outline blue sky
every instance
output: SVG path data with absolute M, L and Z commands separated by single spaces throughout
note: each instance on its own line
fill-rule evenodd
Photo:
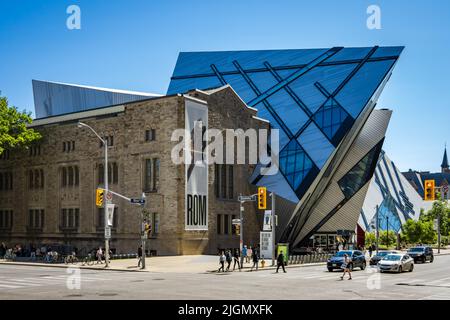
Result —
M 21 109 L 34 110 L 31 79 L 38 79 L 150 92 L 165 93 L 179 51 L 309 48 L 344 46 L 401 45 L 407 46 L 379 102 L 379 107 L 394 109 L 384 149 L 401 170 L 413 169 L 437 171 L 441 163 L 444 143 L 450 143 L 450 58 L 450 0 L 423 1 L 417 0 L 382 1 L 378 0 L 318 1 L 294 0 L 290 1 L 238 0 L 217 1 L 183 0 L 113 0 L 109 1 L 91 0 L 76 1 L 62 0 L 0 0 L 0 89 L 10 102 Z M 81 30 L 69 30 L 66 26 L 66 9 L 71 3 L 81 7 Z M 376 3 L 381 9 L 382 30 L 370 30 L 366 27 L 367 7 Z

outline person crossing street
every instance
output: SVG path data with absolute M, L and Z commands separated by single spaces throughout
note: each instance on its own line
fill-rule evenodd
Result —
M 277 266 L 276 273 L 278 273 L 280 267 L 282 267 L 284 273 L 286 273 L 285 266 L 285 258 L 282 251 L 281 253 L 280 251 L 280 253 L 277 258 Z

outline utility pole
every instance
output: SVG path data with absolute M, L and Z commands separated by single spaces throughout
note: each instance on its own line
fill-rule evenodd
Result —
M 379 247 L 379 207 L 380 206 L 376 205 L 376 255 L 378 255 Z
M 386 234 L 387 239 L 386 240 L 387 246 L 387 250 L 389 250 L 389 219 L 387 215 L 386 217 L 387 224 L 386 227 L 387 227 Z
M 146 236 L 144 218 L 144 205 L 141 205 L 141 238 L 142 254 L 141 259 L 142 265 L 141 269 L 145 269 L 146 267 L 146 260 L 145 262 L 146 255 L 146 251 L 145 253 L 146 247 Z
M 241 257 L 240 262 L 241 270 L 243 267 L 244 258 L 243 253 L 243 240 L 244 224 L 243 226 L 244 216 L 243 218 L 244 206 L 243 208 L 244 201 L 240 200 L 242 201 L 239 201 L 240 207 L 240 247 L 239 245 L 240 251 L 240 257 Z M 240 194 L 240 199 L 242 195 L 243 194 Z
M 275 232 L 276 227 L 275 212 L 275 194 L 273 191 L 271 194 L 272 200 L 271 221 L 272 231 L 271 229 L 272 235 L 271 234 L 272 240 L 272 266 L 276 265 L 275 264 L 276 258 L 276 251 L 275 253 L 276 247 Z

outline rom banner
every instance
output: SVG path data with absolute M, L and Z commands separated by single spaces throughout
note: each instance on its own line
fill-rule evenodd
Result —
M 205 150 L 206 144 L 203 140 L 203 135 L 208 128 L 208 110 L 206 105 L 191 99 L 186 99 L 185 108 L 185 128 L 190 135 L 190 139 L 186 139 L 186 144 L 185 148 L 186 152 L 185 177 L 185 206 L 186 210 L 185 221 L 185 230 L 208 230 L 208 173 L 207 156 Z

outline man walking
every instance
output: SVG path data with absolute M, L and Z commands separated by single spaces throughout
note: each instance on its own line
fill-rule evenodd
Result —
M 221 269 L 224 273 L 225 272 L 224 268 L 224 264 L 226 259 L 224 252 L 222 251 L 220 254 L 219 260 L 220 266 L 220 267 L 218 271 L 219 273 Z
M 142 262 L 142 245 L 140 245 L 138 249 L 138 266 L 139 268 Z
M 253 264 L 250 271 L 253 271 L 253 268 L 256 267 L 256 271 L 258 271 L 259 254 L 258 250 L 255 248 L 253 249 L 252 250 L 252 258 Z
M 234 261 L 233 272 L 235 269 L 237 263 L 239 271 L 241 271 L 241 266 L 239 260 L 240 256 L 239 254 L 239 250 L 237 249 L 235 249 L 234 254 Z
M 242 254 L 244 258 L 246 263 L 248 263 L 247 251 L 247 247 L 248 246 L 244 245 L 242 250 Z
M 372 256 L 372 254 L 373 250 L 372 245 L 370 245 L 368 251 L 369 249 L 369 258 L 373 257 Z
M 227 267 L 226 271 L 230 271 L 229 270 L 231 266 L 231 263 L 233 258 L 232 257 L 231 252 L 232 251 L 228 250 L 227 249 L 226 254 Z
M 284 261 L 285 259 L 282 251 L 281 251 L 277 258 L 277 268 L 276 273 L 278 273 L 280 267 L 282 267 L 284 273 L 286 273 L 285 266 L 285 261 Z
M 103 252 L 101 247 L 99 247 L 96 253 L 97 259 L 97 264 L 101 263 L 100 264 L 104 263 L 102 261 Z

